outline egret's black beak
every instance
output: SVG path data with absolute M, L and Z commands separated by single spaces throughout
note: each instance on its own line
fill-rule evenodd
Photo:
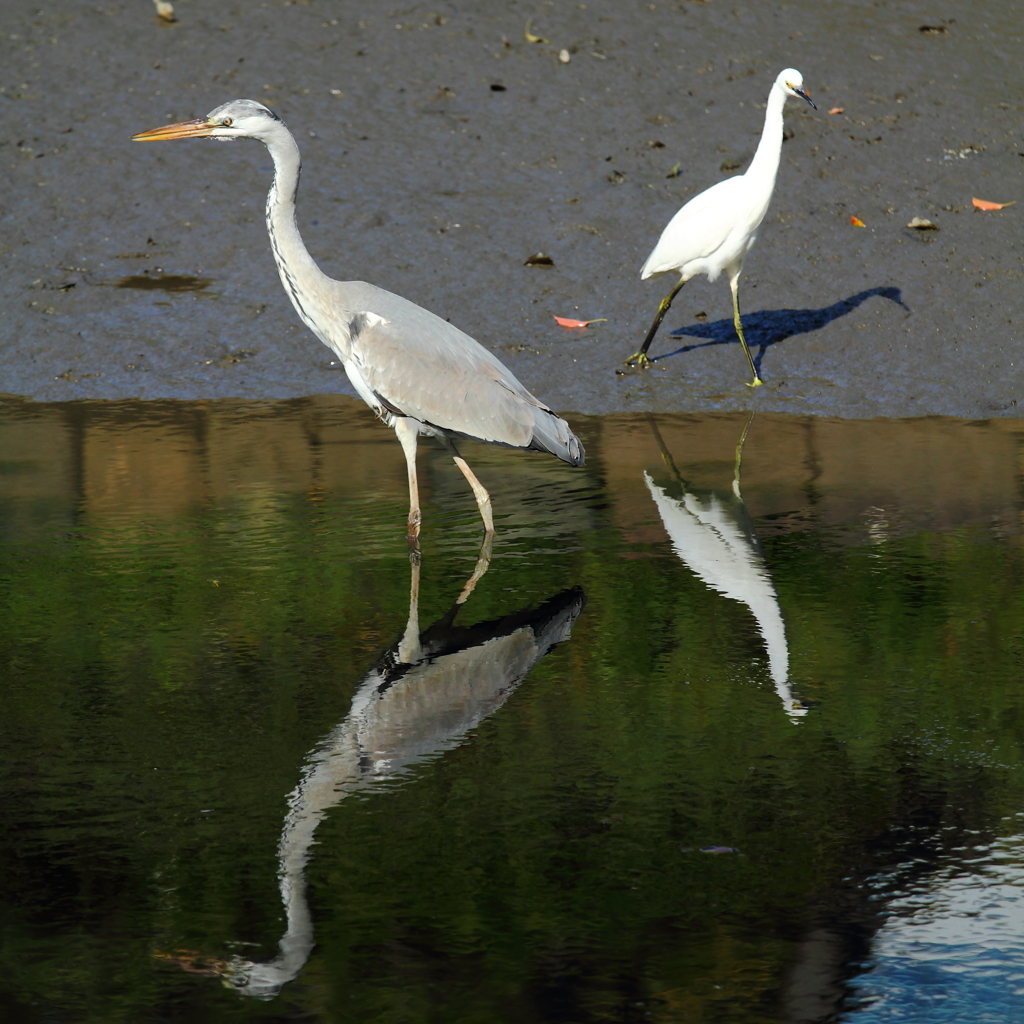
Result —
M 808 102 L 812 108 L 817 109 L 816 105 L 810 97 L 808 93 L 802 88 L 797 88 L 793 90 L 795 94 Z

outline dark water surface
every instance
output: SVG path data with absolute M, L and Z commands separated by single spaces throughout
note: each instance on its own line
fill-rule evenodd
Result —
M 742 414 L 578 419 L 590 458 L 582 471 L 520 453 L 476 448 L 465 453 L 493 494 L 498 532 L 490 568 L 462 606 L 454 606 L 477 562 L 480 520 L 460 474 L 443 451 L 421 453 L 425 522 L 416 619 L 411 617 L 404 464 L 393 436 L 347 398 L 283 402 L 0 404 L 2 951 L 0 1014 L 5 1021 L 681 1022 L 1007 1020 L 1024 1013 L 1024 779 L 1021 422 L 937 419 L 848 421 Z

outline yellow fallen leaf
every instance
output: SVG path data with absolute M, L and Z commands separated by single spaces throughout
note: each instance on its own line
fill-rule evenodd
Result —
M 850 219 L 852 226 L 859 227 L 866 227 L 865 223 L 856 216 L 851 216 Z
M 592 323 L 601 322 L 607 322 L 607 318 L 601 318 L 593 320 L 580 320 L 555 316 L 553 317 L 560 326 L 571 328 L 585 328 Z
M 541 43 L 550 44 L 550 40 L 544 38 L 537 35 L 532 34 L 530 30 L 532 19 L 529 19 L 526 23 L 524 35 L 527 42 L 532 44 L 535 43 Z
M 999 203 L 983 200 L 976 198 L 972 198 L 972 203 L 975 208 L 984 211 L 991 211 L 1000 210 L 1013 204 L 1017 201 L 1013 201 L 1006 203 Z

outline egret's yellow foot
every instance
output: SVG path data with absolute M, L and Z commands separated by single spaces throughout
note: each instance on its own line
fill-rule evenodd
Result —
M 746 386 L 752 388 L 763 385 L 763 383 L 756 375 L 752 382 L 746 382 Z
M 651 362 L 646 353 L 638 352 L 626 360 L 625 364 L 627 367 L 636 366 L 647 369 Z

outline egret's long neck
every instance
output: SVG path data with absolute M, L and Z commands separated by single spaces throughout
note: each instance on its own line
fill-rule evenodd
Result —
M 297 226 L 295 200 L 298 187 L 301 163 L 298 147 L 287 128 L 281 123 L 278 131 L 265 141 L 275 166 L 275 177 L 267 199 L 266 218 L 272 248 L 282 282 L 301 317 L 309 324 L 313 311 L 307 308 L 311 288 L 328 279 L 320 270 L 304 245 Z
M 769 95 L 762 137 L 750 166 L 745 174 L 746 178 L 760 186 L 764 191 L 765 207 L 773 190 L 780 160 L 783 131 L 783 112 L 786 100 L 786 93 L 776 84 Z

